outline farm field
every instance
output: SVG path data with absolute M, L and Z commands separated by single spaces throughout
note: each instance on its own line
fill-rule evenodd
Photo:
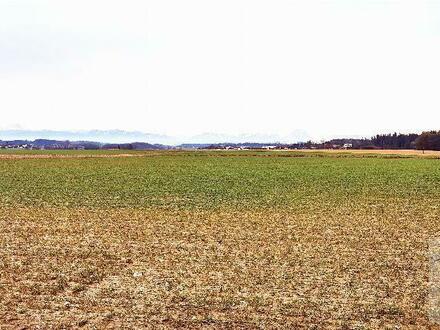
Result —
M 411 154 L 385 153 L 343 153 L 281 151 L 203 152 L 177 151 L 129 152 L 121 151 L 97 152 L 19 152 L 1 151 L 0 156 L 0 329 L 31 328 L 256 328 L 433 328 L 437 326 L 428 316 L 429 276 L 428 243 L 440 235 L 440 163 L 438 159 Z
M 417 158 L 421 157 L 428 158 L 440 158 L 440 151 L 427 150 L 423 151 L 419 150 L 391 149 L 370 150 L 366 149 L 303 149 L 299 150 L 243 150 L 239 151 L 235 150 L 222 151 L 218 150 L 213 151 L 207 150 L 190 150 L 190 152 L 199 155 L 209 155 L 214 152 L 223 156 L 270 156 L 309 157 L 313 156 L 318 157 L 391 157 L 406 158 L 412 157 Z M 150 151 L 128 150 L 34 150 L 0 149 L 0 159 L 42 158 L 89 158 L 94 157 L 98 158 L 115 157 L 139 157 L 170 154 L 172 155 L 189 153 L 189 150 L 168 150 Z

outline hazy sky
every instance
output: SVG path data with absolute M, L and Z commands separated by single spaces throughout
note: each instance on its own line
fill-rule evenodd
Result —
M 53 129 L 119 129 L 171 134 L 224 133 L 273 133 L 286 134 L 297 129 L 304 129 L 315 138 L 343 135 L 364 135 L 391 130 L 405 131 L 437 128 L 440 123 L 440 1 L 397 1 L 231 0 L 0 0 L 0 128 Z

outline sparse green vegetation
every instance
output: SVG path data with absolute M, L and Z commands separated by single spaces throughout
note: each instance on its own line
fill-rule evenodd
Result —
M 297 208 L 307 204 L 336 205 L 358 203 L 364 200 L 383 201 L 390 197 L 410 200 L 438 198 L 440 191 L 440 167 L 438 161 L 427 159 L 408 159 L 319 157 L 308 155 L 304 157 L 285 157 L 279 153 L 190 153 L 155 153 L 145 157 L 41 159 L 12 159 L 0 161 L 0 201 L 5 205 L 96 207 L 134 207 L 138 208 L 159 207 L 167 209 L 238 209 Z

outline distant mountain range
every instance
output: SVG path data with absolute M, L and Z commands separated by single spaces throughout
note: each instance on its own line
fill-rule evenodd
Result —
M 14 129 L 12 130 L 0 130 L 0 140 L 5 140 L 9 141 L 16 140 L 35 140 L 40 139 L 44 140 L 71 141 L 90 141 L 104 143 L 131 143 L 135 141 L 147 143 L 152 145 L 157 144 L 172 146 L 176 146 L 182 144 L 204 144 L 227 143 L 245 143 L 249 142 L 260 143 L 288 143 L 303 142 L 311 139 L 306 132 L 301 130 L 296 130 L 287 135 L 265 134 L 236 134 L 238 135 L 205 133 L 191 136 L 172 136 L 157 134 L 146 133 L 137 131 L 111 130 L 91 130 L 67 131 L 45 130 L 28 130 Z
M 152 134 L 134 131 L 112 130 L 99 130 L 77 131 L 36 130 L 0 130 L 0 140 L 30 140 L 41 139 L 50 140 L 89 141 L 105 143 L 127 143 L 136 141 L 152 143 L 153 144 L 174 144 L 176 141 L 165 135 Z

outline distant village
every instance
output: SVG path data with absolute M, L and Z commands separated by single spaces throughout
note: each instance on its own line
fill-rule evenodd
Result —
M 32 141 L 24 140 L 0 141 L 0 149 L 14 149 L 37 150 L 106 150 L 114 149 L 129 150 L 162 150 L 177 149 L 222 150 L 267 150 L 312 149 L 349 149 L 353 148 L 353 143 L 348 143 L 337 144 L 333 143 L 317 144 L 312 142 L 291 144 L 273 143 L 266 144 L 264 143 L 241 143 L 197 144 L 184 144 L 176 146 L 170 146 L 159 144 L 153 144 L 137 142 L 133 143 L 115 144 L 108 144 L 86 141 L 69 141 L 47 140 L 38 140 Z
M 65 141 L 44 139 L 28 140 L 16 140 L 4 141 L 0 140 L 0 149 L 52 150 L 107 150 L 111 149 L 134 150 L 159 150 L 182 149 L 221 150 L 289 150 L 312 149 L 409 149 L 440 150 L 440 132 L 433 131 L 420 134 L 393 134 L 377 135 L 369 139 L 334 139 L 327 141 L 315 142 L 311 141 L 288 144 L 284 143 L 227 143 L 205 144 L 183 144 L 176 146 L 172 146 L 160 144 L 153 144 L 142 142 L 124 143 L 120 144 L 112 143 L 104 143 L 88 141 Z

